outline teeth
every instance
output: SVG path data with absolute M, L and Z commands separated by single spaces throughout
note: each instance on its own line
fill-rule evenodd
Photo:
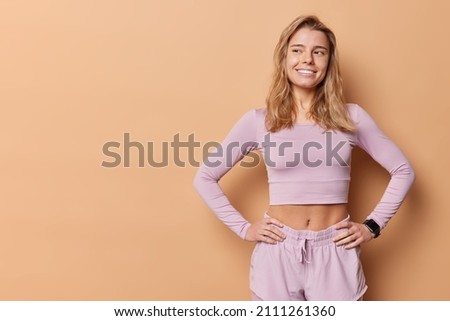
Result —
M 313 74 L 314 72 L 315 71 L 307 70 L 298 70 L 299 73 L 308 74 Z

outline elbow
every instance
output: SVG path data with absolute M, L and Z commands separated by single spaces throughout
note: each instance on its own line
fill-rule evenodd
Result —
M 416 178 L 416 174 L 413 168 L 410 163 L 407 161 L 396 167 L 391 173 L 390 171 L 391 177 L 396 177 L 404 182 L 404 184 L 408 186 L 408 190 L 414 182 Z
M 416 178 L 416 174 L 412 166 L 409 162 L 407 162 L 404 167 L 405 167 L 404 169 L 405 173 L 408 177 L 410 184 L 412 185 Z
M 201 180 L 202 182 L 201 173 L 199 169 L 196 173 L 192 182 L 194 189 L 198 192 L 200 191 L 201 187 Z
M 401 174 L 405 179 L 410 188 L 412 184 L 413 184 L 416 178 L 416 174 L 413 168 L 409 162 L 408 162 L 402 166 L 401 173 Z
M 201 194 L 206 190 L 207 190 L 211 183 L 216 183 L 219 181 L 212 174 L 203 167 L 200 167 L 197 171 L 192 182 L 193 186 L 199 194 Z
M 416 178 L 416 174 L 413 168 L 410 165 L 409 172 L 409 177 L 410 185 L 411 185 L 415 182 Z

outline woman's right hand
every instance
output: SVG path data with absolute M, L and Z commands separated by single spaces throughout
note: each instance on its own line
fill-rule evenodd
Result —
M 283 227 L 282 223 L 276 219 L 272 218 L 262 218 L 262 219 L 250 225 L 248 229 L 246 234 L 245 239 L 249 241 L 256 241 L 263 242 L 271 244 L 275 244 L 278 242 L 282 242 L 286 237 L 283 232 L 279 229 Z

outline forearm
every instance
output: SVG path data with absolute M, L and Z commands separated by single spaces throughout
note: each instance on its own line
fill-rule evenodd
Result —
M 205 167 L 200 167 L 194 179 L 194 186 L 196 190 L 213 213 L 227 226 L 241 238 L 244 239 L 250 224 L 242 215 L 239 211 L 236 210 L 227 197 L 218 183 L 216 179 L 212 178 Z
M 404 162 L 391 173 L 391 178 L 383 195 L 379 202 L 367 218 L 368 219 L 372 219 L 383 229 L 389 221 L 398 210 L 406 196 L 415 179 L 415 173 L 412 167 L 408 162 Z

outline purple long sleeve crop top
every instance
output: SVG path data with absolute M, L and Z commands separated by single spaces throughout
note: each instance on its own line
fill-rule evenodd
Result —
M 358 146 L 367 152 L 371 157 L 388 171 L 391 178 L 381 199 L 367 218 L 375 220 L 382 229 L 398 210 L 415 178 L 415 174 L 405 155 L 390 139 L 386 137 L 366 111 L 356 104 L 347 104 L 349 113 L 358 128 L 353 133 L 339 131 L 325 130 L 315 124 L 295 124 L 293 128 L 281 130 L 275 133 L 268 132 L 265 127 L 265 108 L 254 108 L 245 113 L 233 127 L 220 145 L 207 156 L 194 177 L 194 186 L 208 206 L 218 217 L 225 224 L 243 239 L 250 224 L 232 205 L 217 182 L 226 173 L 247 154 L 252 151 L 260 151 L 266 165 L 269 187 L 269 205 L 294 204 L 330 204 L 347 203 L 350 178 L 351 153 L 354 146 Z

